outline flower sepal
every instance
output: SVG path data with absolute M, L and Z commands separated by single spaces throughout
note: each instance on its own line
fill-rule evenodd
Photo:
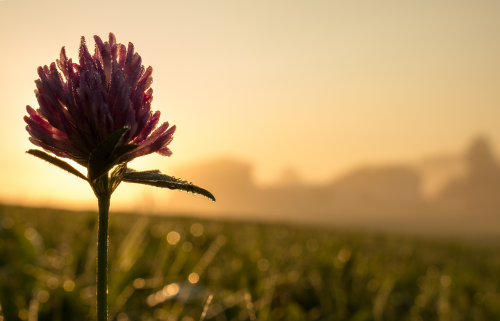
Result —
M 110 199 L 112 194 L 123 180 L 125 173 L 127 169 L 127 163 L 122 163 L 117 166 L 109 173 L 100 176 L 91 182 L 89 182 L 96 196 L 100 199 Z
M 127 169 L 127 165 L 128 164 L 124 163 L 115 167 L 111 173 L 108 185 L 108 190 L 109 188 L 110 193 L 113 193 L 118 186 L 122 181 L 125 175 Z
M 212 193 L 207 190 L 197 186 L 190 182 L 184 181 L 181 179 L 166 175 L 162 174 L 159 170 L 139 171 L 133 170 L 135 169 L 127 169 L 123 179 L 124 182 L 142 184 L 165 188 L 168 188 L 174 190 L 179 190 L 193 193 L 193 195 L 199 194 L 204 196 L 210 199 L 215 202 L 215 198 Z
M 102 175 L 106 174 L 115 166 L 120 163 L 120 159 L 126 154 L 136 149 L 139 145 L 134 144 L 120 145 L 125 134 L 130 130 L 130 126 L 125 126 L 109 136 L 103 141 L 97 145 L 95 149 L 90 153 L 88 168 L 88 179 L 91 183 Z

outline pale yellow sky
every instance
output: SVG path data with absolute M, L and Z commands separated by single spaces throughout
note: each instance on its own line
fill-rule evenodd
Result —
M 344 171 L 361 164 L 408 160 L 441 151 L 459 152 L 472 137 L 482 133 L 491 137 L 495 146 L 500 144 L 500 2 L 491 0 L 348 1 L 344 0 L 286 1 L 231 0 L 219 1 L 118 1 L 0 0 L 0 103 L 1 113 L 0 201 L 76 207 L 82 205 L 92 208 L 95 202 L 92 192 L 86 184 L 50 165 L 24 154 L 31 146 L 24 128 L 25 104 L 36 106 L 34 92 L 37 66 L 54 62 L 62 45 L 66 46 L 69 57 L 76 58 L 80 35 L 84 35 L 92 47 L 94 34 L 106 37 L 109 31 L 114 32 L 119 43 L 133 42 L 144 63 L 153 67 L 154 110 L 162 110 L 162 119 L 178 126 L 171 148 L 175 154 L 171 157 L 151 156 L 131 163 L 138 169 L 158 168 L 168 174 L 183 166 L 223 155 L 229 155 L 254 163 L 258 182 L 265 184 L 276 180 L 283 168 L 296 168 L 308 182 L 323 182 Z M 114 197 L 114 203 L 129 209 L 142 201 L 141 186 L 121 187 Z M 161 190 L 156 193 L 160 199 L 171 192 Z

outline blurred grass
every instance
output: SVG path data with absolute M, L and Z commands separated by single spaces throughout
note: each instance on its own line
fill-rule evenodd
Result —
M 197 219 L 117 214 L 110 218 L 110 242 L 109 246 L 110 282 L 109 294 L 110 320 L 218 320 L 350 320 L 354 321 L 409 320 L 500 320 L 500 246 L 481 243 L 370 233 L 356 233 L 324 228 L 303 227 L 288 225 L 226 222 Z M 0 320 L 59 321 L 93 319 L 95 300 L 95 255 L 96 213 L 0 206 Z

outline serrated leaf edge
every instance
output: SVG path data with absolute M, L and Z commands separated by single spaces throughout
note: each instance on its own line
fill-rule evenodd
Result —
M 168 188 L 174 190 L 181 190 L 198 194 L 202 195 L 210 199 L 215 202 L 216 200 L 213 194 L 207 190 L 192 184 L 193 183 L 179 183 L 174 180 L 178 180 L 170 176 L 163 174 L 158 170 L 140 171 L 136 171 L 132 169 L 127 169 L 127 172 L 124 177 L 122 181 L 129 183 L 134 183 L 148 185 L 157 187 Z M 173 181 L 167 181 L 150 179 L 138 178 L 127 178 L 127 174 L 132 174 L 130 173 L 141 174 L 141 173 L 148 174 L 154 174 L 163 176 L 163 177 L 171 179 Z

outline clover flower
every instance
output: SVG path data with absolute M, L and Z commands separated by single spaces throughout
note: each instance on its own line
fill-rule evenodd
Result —
M 116 42 L 115 34 L 109 33 L 109 41 L 103 42 L 100 37 L 94 36 L 96 44 L 94 55 L 89 54 L 84 37 L 81 38 L 78 64 L 67 58 L 64 46 L 57 62 L 60 72 L 54 63 L 37 69 L 40 78 L 35 81 L 37 89 L 35 91 L 39 106 L 37 110 L 27 106 L 29 116 L 25 116 L 26 128 L 30 135 L 29 139 L 32 143 L 57 156 L 71 159 L 88 168 L 90 154 L 104 139 L 121 128 L 128 126 L 129 130 L 121 139 L 119 146 L 131 144 L 139 146 L 120 156 L 116 163 L 126 163 L 137 157 L 155 152 L 165 157 L 173 154 L 167 146 L 172 140 L 176 127 L 165 122 L 157 128 L 160 117 L 160 112 L 151 113 L 151 103 L 153 99 L 152 78 L 152 67 L 145 68 L 142 64 L 141 56 L 135 52 L 133 44 L 129 43 L 128 48 Z
M 60 58 L 49 66 L 39 67 L 37 71 L 40 78 L 35 81 L 37 88 L 35 92 L 40 107 L 36 110 L 27 105 L 28 116 L 24 117 L 30 142 L 59 157 L 52 156 L 40 150 L 30 150 L 26 152 L 40 158 L 76 176 L 89 182 L 98 200 L 99 214 L 98 219 L 96 293 L 97 321 L 108 321 L 107 303 L 108 283 L 107 255 L 108 249 L 108 219 L 111 195 L 121 182 L 138 183 L 190 192 L 195 195 L 200 194 L 215 201 L 214 196 L 206 190 L 180 179 L 162 174 L 159 170 L 137 171 L 127 168 L 127 163 L 135 158 L 156 152 L 164 156 L 173 155 L 168 146 L 172 140 L 176 127 L 171 126 L 166 122 L 159 126 L 160 112 L 151 113 L 152 92 L 152 67 L 145 69 L 138 53 L 134 53 L 134 46 L 130 42 L 127 47 L 117 43 L 114 34 L 110 32 L 109 41 L 103 42 L 99 36 L 93 36 L 96 43 L 94 55 L 89 54 L 84 37 L 81 38 L 78 64 L 67 58 L 65 48 L 61 49 Z M 87 168 L 87 177 L 69 164 L 58 157 L 68 158 Z

